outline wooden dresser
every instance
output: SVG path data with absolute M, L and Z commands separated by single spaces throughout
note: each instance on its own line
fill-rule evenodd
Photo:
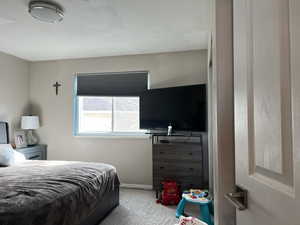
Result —
M 197 137 L 164 136 L 157 135 L 152 137 L 153 163 L 153 186 L 157 196 L 161 189 L 161 182 L 167 179 L 175 180 L 180 185 L 180 189 L 183 190 L 193 188 L 208 188 L 208 166 L 207 143 L 205 135 L 201 135 Z
M 46 160 L 47 158 L 47 145 L 36 145 L 34 146 L 28 146 L 30 147 L 16 149 L 16 151 L 20 152 L 20 153 L 24 154 L 25 158 L 29 160 Z

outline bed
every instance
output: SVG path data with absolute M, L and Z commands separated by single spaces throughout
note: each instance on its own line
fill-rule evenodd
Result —
M 113 166 L 107 164 L 61 161 L 28 161 L 8 167 L 0 167 L 0 225 L 96 225 L 119 204 L 119 182 L 116 170 Z M 0 122 L 0 140 L 8 140 L 2 136 L 8 136 L 7 131 L 7 126 Z

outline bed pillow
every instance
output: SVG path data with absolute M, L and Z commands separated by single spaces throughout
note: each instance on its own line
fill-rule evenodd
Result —
M 26 159 L 24 155 L 24 154 L 21 153 L 17 151 L 13 150 L 14 158 L 13 156 L 14 160 L 14 164 L 16 164 L 26 161 Z
M 14 150 L 10 144 L 0 144 L 0 166 L 9 166 L 20 163 L 26 160 L 25 156 L 21 153 Z
M 14 151 L 10 144 L 0 144 L 0 166 L 9 166 L 13 164 L 14 164 L 14 154 L 13 150 Z

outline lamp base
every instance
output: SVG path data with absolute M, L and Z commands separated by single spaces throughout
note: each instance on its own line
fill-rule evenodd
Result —
M 34 135 L 32 130 L 28 130 L 27 135 L 27 143 L 29 146 L 33 146 L 37 144 L 38 144 L 38 138 L 35 136 Z

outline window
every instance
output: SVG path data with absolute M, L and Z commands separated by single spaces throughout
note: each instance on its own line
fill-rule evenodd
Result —
M 118 133 L 129 132 L 141 132 L 139 129 L 139 97 L 86 97 L 82 96 L 78 98 L 78 133 L 109 133 L 114 132 Z
M 80 74 L 75 77 L 74 114 L 74 135 L 92 136 L 95 135 L 140 135 L 145 133 L 145 130 L 139 130 L 140 93 L 146 90 L 148 85 L 148 72 L 126 72 L 127 73 L 91 74 Z

